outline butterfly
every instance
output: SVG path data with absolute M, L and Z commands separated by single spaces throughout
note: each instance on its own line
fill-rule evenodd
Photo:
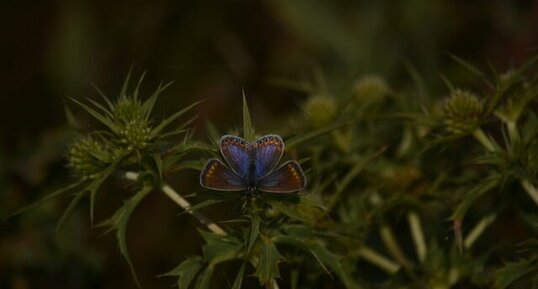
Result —
M 284 150 L 284 143 L 281 137 L 273 134 L 261 137 L 254 142 L 248 142 L 238 136 L 226 135 L 220 138 L 220 151 L 227 165 L 215 158 L 208 160 L 200 175 L 200 183 L 202 187 L 215 190 L 226 191 L 244 191 L 253 192 L 257 190 L 272 193 L 288 193 L 298 191 L 302 189 L 306 186 L 306 179 L 299 163 L 295 161 L 288 161 L 277 167 Z

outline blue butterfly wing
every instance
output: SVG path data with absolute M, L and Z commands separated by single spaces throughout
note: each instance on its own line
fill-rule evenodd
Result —
M 244 140 L 238 137 L 229 135 L 226 135 L 221 138 L 220 143 L 220 147 L 221 153 L 231 169 L 238 175 L 244 178 L 247 176 L 250 162 L 249 151 L 249 144 Z
M 283 141 L 281 137 L 277 135 L 266 135 L 251 144 L 252 155 L 253 155 L 255 166 L 255 179 L 260 179 L 268 175 L 276 166 L 280 160 L 282 156 L 284 149 L 284 145 Z
M 227 167 L 220 160 L 216 159 L 210 159 L 206 164 L 200 175 L 200 186 L 210 189 L 224 191 L 238 191 L 245 190 L 247 187 L 243 178 L 239 176 L 233 171 Z
M 268 175 L 260 179 L 257 185 L 257 189 L 263 191 L 273 193 L 289 193 L 301 190 L 306 187 L 306 179 L 303 171 L 299 163 L 295 161 L 288 161 L 281 166 L 277 169 L 273 171 Z

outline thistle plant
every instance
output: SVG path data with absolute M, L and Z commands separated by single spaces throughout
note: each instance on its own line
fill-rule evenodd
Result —
M 379 76 L 366 75 L 344 88 L 333 85 L 330 77 L 321 81 L 328 85 L 307 85 L 308 96 L 287 125 L 265 134 L 280 134 L 285 144 L 284 158 L 296 159 L 304 170 L 307 181 L 306 189 L 293 193 L 271 193 L 254 187 L 232 192 L 207 189 L 183 196 L 162 180 L 164 174 L 190 168 L 202 172 L 207 160 L 222 158 L 217 142 L 225 134 L 213 125 L 206 126 L 210 141 L 195 141 L 188 127 L 190 120 L 183 121 L 172 130 L 164 130 L 198 104 L 189 105 L 158 124 L 150 115 L 157 98 L 168 85 L 161 85 L 149 98 L 142 100 L 138 94 L 142 76 L 132 93 L 128 88 L 128 77 L 117 99 L 112 101 L 102 93 L 104 104 L 91 100 L 74 102 L 97 120 L 98 126 L 93 131 L 81 131 L 69 149 L 67 159 L 77 178 L 71 186 L 44 198 L 48 199 L 66 192 L 76 192 L 75 197 L 60 220 L 60 224 L 83 196 L 90 195 L 92 213 L 97 191 L 105 181 L 115 177 L 137 186 L 111 218 L 98 224 L 115 233 L 121 251 L 136 278 L 127 250 L 125 232 L 130 214 L 151 191 L 161 191 L 197 221 L 198 231 L 203 241 L 201 255 L 192 254 L 163 276 L 176 277 L 179 289 L 208 289 L 217 274 L 226 277 L 234 289 L 256 286 L 267 288 L 497 288 L 531 288 L 537 284 L 538 260 L 536 248 L 538 191 L 538 131 L 537 102 L 538 82 L 533 70 L 537 57 L 509 73 L 485 72 L 454 56 L 455 60 L 484 82 L 483 89 L 457 89 L 445 78 L 448 90 L 444 98 L 425 93 L 418 101 L 413 93 L 401 91 Z M 261 135 L 255 130 L 248 106 L 243 95 L 243 123 L 241 137 L 251 143 Z M 232 219 L 207 219 L 201 211 L 226 204 L 234 207 Z M 519 241 L 507 238 L 513 226 L 527 228 L 519 233 Z
M 190 204 L 174 190 L 162 181 L 163 174 L 174 167 L 181 169 L 181 164 L 189 153 L 207 150 L 203 143 L 191 141 L 188 126 L 193 119 L 184 121 L 174 129 L 165 131 L 170 125 L 191 110 L 198 102 L 188 106 L 159 123 L 152 120 L 151 113 L 158 97 L 171 84 L 161 85 L 144 101 L 140 100 L 139 92 L 140 86 L 144 78 L 144 74 L 140 77 L 134 90 L 130 93 L 129 88 L 130 72 L 117 98 L 114 102 L 96 87 L 95 88 L 103 99 L 104 105 L 88 98 L 87 104 L 71 97 L 71 100 L 94 118 L 102 128 L 91 131 L 78 131 L 78 136 L 68 149 L 67 157 L 68 165 L 74 172 L 77 180 L 70 185 L 17 212 L 21 212 L 35 205 L 66 193 L 74 191 L 75 195 L 58 222 L 58 229 L 84 196 L 90 195 L 90 215 L 93 224 L 96 195 L 104 182 L 114 177 L 136 182 L 139 188 L 124 203 L 111 218 L 98 224 L 99 227 L 105 227 L 107 231 L 115 231 L 121 253 L 125 258 L 138 285 L 134 267 L 128 255 L 125 233 L 130 215 L 143 198 L 154 189 L 159 189 L 184 209 L 191 213 Z M 201 215 L 194 214 L 204 225 L 218 233 L 222 231 Z M 71 122 L 74 128 L 78 127 L 77 123 Z M 181 141 L 173 141 L 179 137 Z
M 178 288 L 188 288 L 192 282 L 196 288 L 207 288 L 211 278 L 218 265 L 225 262 L 241 262 L 231 288 L 241 288 L 244 277 L 252 274 L 259 280 L 259 284 L 267 288 L 279 288 L 277 279 L 281 277 L 279 264 L 284 262 L 289 263 L 293 270 L 297 270 L 294 265 L 295 261 L 308 259 L 319 262 L 318 269 L 324 268 L 337 274 L 348 287 L 358 288 L 352 278 L 350 269 L 344 266 L 344 262 L 338 254 L 330 251 L 328 247 L 327 239 L 319 229 L 317 223 L 326 217 L 323 206 L 311 198 L 308 193 L 296 195 L 282 194 L 275 194 L 246 190 L 239 195 L 232 200 L 243 202 L 240 218 L 234 221 L 240 225 L 229 228 L 229 232 L 222 236 L 209 232 L 201 231 L 202 236 L 206 244 L 203 249 L 204 255 L 189 258 L 164 276 L 178 276 Z M 252 124 L 247 104 L 244 99 L 243 112 L 243 136 L 246 141 L 254 140 L 256 134 Z M 211 205 L 228 200 L 210 194 L 209 198 Z M 309 138 L 303 138 L 289 141 L 296 144 L 309 140 Z M 298 286 L 297 280 L 292 281 L 291 286 Z

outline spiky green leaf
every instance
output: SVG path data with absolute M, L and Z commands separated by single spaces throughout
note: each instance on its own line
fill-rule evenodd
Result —
M 114 172 L 121 161 L 123 157 L 118 157 L 111 165 L 102 172 L 101 173 L 98 178 L 91 182 L 87 188 L 86 189 L 90 194 L 90 217 L 92 224 L 93 222 L 94 212 L 96 197 L 97 192 L 105 180 Z
M 501 183 L 501 177 L 495 175 L 488 178 L 468 192 L 460 203 L 455 210 L 452 216 L 452 219 L 459 220 L 463 220 L 468 210 L 473 203 L 481 196 L 485 193 L 491 190 L 497 186 Z
M 126 98 L 127 94 L 127 90 L 129 85 L 131 75 L 133 68 L 132 64 L 131 67 L 130 67 L 127 75 L 126 78 L 123 83 L 122 88 L 119 95 L 121 99 L 122 98 Z
M 70 191 L 75 189 L 87 181 L 85 179 L 81 179 L 81 180 L 55 191 L 51 193 L 39 200 L 34 202 L 33 203 L 22 208 L 13 213 L 6 217 L 6 219 L 17 215 L 22 213 L 43 203 L 60 196 L 69 192 Z
M 92 108 L 85 104 L 80 102 L 76 99 L 70 98 L 70 99 L 81 107 L 87 112 L 90 114 L 97 120 L 109 128 L 112 132 L 116 133 L 118 132 L 118 128 L 111 119 L 103 115 L 96 111 Z
M 259 236 L 260 230 L 260 226 L 261 220 L 259 216 L 255 214 L 254 213 L 251 217 L 251 223 L 247 248 L 246 256 L 249 256 L 250 252 L 252 248 Z
M 174 114 L 163 121 L 156 127 L 152 130 L 150 136 L 151 138 L 155 138 L 163 129 L 169 125 L 175 120 L 190 110 L 197 105 L 203 101 L 198 101 L 175 113 Z
M 533 272 L 538 272 L 538 268 L 535 260 L 530 259 L 528 260 L 522 260 L 505 264 L 505 266 L 495 272 L 495 288 L 500 289 L 504 289 L 509 287 L 513 283 L 519 279 Z
M 243 279 L 245 270 L 246 268 L 246 262 L 243 262 L 238 272 L 234 282 L 231 289 L 241 289 Z
M 144 79 L 146 75 L 146 71 L 144 71 L 140 77 L 135 88 L 133 95 L 134 99 L 138 99 L 139 94 L 139 90 Z
M 273 240 L 266 236 L 260 234 L 260 250 L 259 261 L 256 268 L 255 276 L 259 278 L 260 284 L 266 284 L 276 278 L 280 277 L 279 269 L 278 264 L 283 258 L 277 248 Z
M 152 157 L 153 162 L 156 169 L 156 177 L 158 184 L 160 184 L 162 183 L 163 173 L 163 161 L 160 155 L 156 154 L 153 154 Z
M 272 206 L 272 208 L 291 218 L 305 223 L 312 224 L 316 223 L 321 218 L 326 217 L 326 210 L 321 203 L 310 196 L 267 196 L 263 199 Z
M 112 112 L 104 107 L 99 103 L 95 101 L 90 98 L 86 98 L 86 100 L 90 102 L 92 104 L 97 108 L 101 110 L 101 112 L 105 114 L 108 117 L 112 118 L 113 116 Z
M 459 57 L 454 55 L 451 55 L 452 60 L 453 59 L 472 73 L 481 78 L 488 86 L 493 87 L 495 86 L 490 82 L 490 81 L 484 72 L 477 68 L 473 65 Z
M 214 271 L 214 267 L 212 266 L 207 266 L 199 275 L 195 286 L 194 289 L 206 289 L 210 288 L 211 277 L 212 277 Z
M 214 266 L 222 262 L 238 259 L 242 257 L 242 251 L 244 244 L 240 240 L 235 237 L 231 236 L 223 236 L 212 233 L 205 231 L 199 231 L 202 236 L 207 244 L 203 247 L 204 259 L 208 262 L 210 266 Z
M 142 108 L 144 112 L 145 116 L 145 119 L 148 120 L 150 116 L 157 99 L 162 92 L 170 86 L 173 82 L 170 82 L 165 85 L 164 86 L 160 85 L 159 86 L 147 100 L 142 104 Z
M 109 110 L 113 110 L 114 107 L 112 103 L 108 98 L 99 88 L 99 87 L 92 82 L 90 82 L 91 85 L 103 99 L 108 106 L 109 108 Z
M 64 109 L 67 122 L 69 127 L 76 130 L 80 129 L 79 125 L 73 113 L 69 107 L 65 104 L 64 105 Z
M 140 287 L 140 285 L 133 265 L 129 255 L 126 237 L 126 232 L 129 218 L 134 210 L 143 198 L 152 190 L 152 186 L 144 186 L 133 196 L 124 202 L 123 206 L 119 209 L 116 212 L 106 223 L 110 225 L 116 232 L 116 236 L 120 250 L 121 254 L 125 259 L 129 267 L 136 284 Z
M 203 265 L 203 261 L 201 257 L 197 256 L 188 258 L 184 261 L 178 266 L 172 270 L 159 276 L 174 276 L 178 277 L 177 285 L 179 289 L 188 289 L 197 273 L 199 272 Z
M 83 189 L 76 193 L 74 198 L 72 200 L 68 206 L 64 211 L 57 224 L 56 230 L 58 231 L 60 229 L 67 218 L 78 204 L 84 195 L 85 195 L 86 191 L 87 190 Z
M 276 236 L 275 241 L 279 243 L 283 243 L 297 247 L 310 253 L 317 260 L 319 264 L 327 273 L 331 272 L 337 275 L 340 280 L 346 285 L 346 288 L 363 288 L 355 279 L 353 269 L 355 267 L 341 256 L 329 250 L 326 245 L 309 227 L 298 225 L 293 225 L 291 226 L 286 226 L 285 234 Z
M 249 109 L 244 91 L 243 92 L 243 136 L 245 140 L 249 141 L 253 141 L 255 138 L 255 131 L 252 122 Z

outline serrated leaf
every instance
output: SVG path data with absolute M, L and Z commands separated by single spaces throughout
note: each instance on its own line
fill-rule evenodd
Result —
M 163 121 L 156 127 L 151 131 L 151 138 L 155 138 L 163 129 L 169 125 L 175 120 L 190 110 L 194 107 L 202 102 L 203 101 L 198 101 L 175 113 L 174 114 Z
M 258 278 L 261 284 L 266 284 L 276 278 L 280 277 L 278 265 L 282 258 L 275 244 L 271 239 L 264 235 L 260 235 L 260 249 L 259 262 L 258 262 L 255 274 Z
M 194 288 L 197 289 L 207 289 L 209 288 L 212 275 L 213 275 L 214 267 L 210 265 L 211 266 L 207 266 L 198 277 L 196 285 Z
M 73 98 L 69 97 L 70 99 L 81 107 L 87 112 L 93 116 L 96 119 L 106 126 L 112 131 L 116 133 L 118 132 L 118 128 L 117 127 L 113 122 L 113 121 L 105 116 L 101 115 L 101 114 L 85 104 L 80 102 Z
M 240 240 L 235 237 L 231 236 L 225 236 L 219 235 L 205 231 L 199 231 L 201 235 L 207 244 L 203 247 L 204 259 L 208 262 L 210 266 L 214 266 L 222 262 L 238 259 L 242 257 L 241 251 L 244 247 L 244 244 Z
M 77 193 L 74 198 L 70 203 L 60 218 L 57 225 L 57 230 L 59 230 L 67 218 L 78 204 L 84 195 L 88 192 L 90 193 L 90 218 L 93 224 L 93 216 L 95 200 L 96 194 L 101 185 L 114 171 L 121 160 L 121 157 L 120 157 L 104 171 L 100 173 L 99 177 L 89 182 L 87 186 L 86 186 Z
M 314 224 L 318 220 L 326 215 L 326 211 L 322 204 L 316 201 L 310 196 L 267 196 L 263 199 L 268 203 L 275 209 L 279 211 L 285 215 L 293 219 L 306 223 L 310 224 Z
M 246 268 L 246 262 L 243 262 L 238 272 L 234 282 L 231 288 L 232 289 L 241 289 L 243 279 L 245 270 Z
M 99 178 L 98 178 L 91 183 L 90 184 L 86 189 L 86 190 L 90 192 L 90 219 L 93 225 L 93 220 L 95 203 L 96 195 L 98 190 L 102 184 L 115 170 L 118 165 L 121 161 L 123 157 L 118 157 L 109 167 L 100 174 Z
M 197 256 L 186 259 L 178 266 L 169 272 L 168 272 L 159 276 L 177 276 L 178 278 L 177 284 L 179 289 L 188 289 L 194 278 L 198 272 L 199 272 L 203 265 L 202 258 Z
M 68 206 L 64 211 L 58 222 L 56 229 L 58 231 L 61 227 L 67 218 L 78 204 L 82 198 L 85 194 L 86 190 L 82 190 L 77 193 Z
M 499 269 L 495 272 L 495 288 L 500 289 L 504 289 L 510 286 L 514 282 L 528 274 L 534 271 L 538 271 L 538 267 L 534 264 L 534 260 L 521 260 L 520 261 L 507 263 L 503 268 Z
M 242 108 L 243 114 L 243 136 L 245 140 L 250 141 L 254 140 L 255 138 L 255 131 L 252 122 L 248 105 L 246 99 L 245 93 L 243 90 L 243 110 Z
M 123 206 L 118 209 L 111 218 L 105 221 L 98 226 L 108 226 L 109 228 L 107 232 L 115 230 L 116 232 L 116 237 L 120 250 L 120 252 L 125 259 L 128 265 L 132 275 L 139 288 L 140 286 L 139 281 L 130 258 L 128 251 L 126 236 L 126 232 L 128 221 L 132 213 L 137 206 L 144 197 L 152 190 L 152 186 L 145 186 L 134 195 L 128 199 L 124 202 Z

